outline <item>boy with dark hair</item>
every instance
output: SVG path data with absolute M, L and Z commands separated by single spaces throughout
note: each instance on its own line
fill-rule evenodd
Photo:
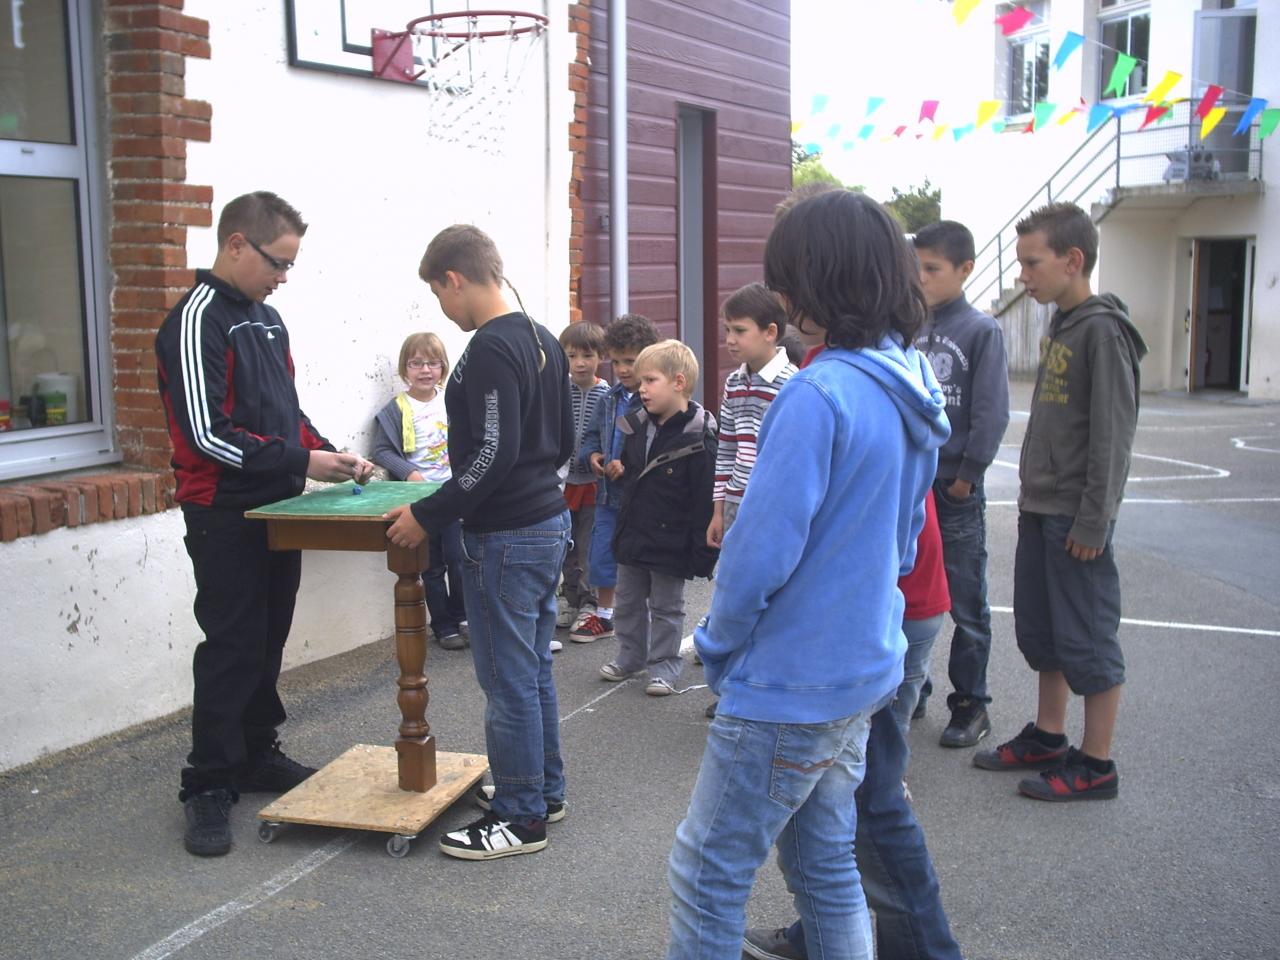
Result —
M 643 409 L 630 411 L 618 425 L 623 437 L 622 501 L 612 547 L 618 564 L 617 599 L 618 656 L 599 669 L 603 679 L 619 682 L 644 669 L 649 675 L 645 693 L 655 697 L 672 695 L 683 665 L 679 650 L 684 626 L 684 583 L 695 577 L 710 577 L 719 551 L 706 543 L 706 530 L 710 516 L 716 445 L 714 416 L 690 399 L 698 379 L 698 363 L 690 348 L 676 340 L 665 340 L 644 349 L 633 364 Z
M 587 643 L 615 636 L 613 617 L 618 572 L 613 550 L 613 541 L 622 494 L 619 484 L 624 469 L 621 458 L 624 437 L 617 427 L 619 419 L 639 408 L 638 383 L 633 366 L 640 352 L 661 339 L 656 326 L 646 317 L 636 314 L 623 314 L 605 328 L 605 344 L 617 382 L 598 403 L 579 452 L 598 479 L 595 514 L 588 561 L 588 578 L 597 595 L 598 608 L 581 617 L 569 634 L 572 642 Z
M 597 406 L 608 391 L 608 383 L 596 376 L 604 347 L 604 332 L 597 324 L 583 321 L 569 324 L 560 334 L 559 341 L 566 354 L 570 373 L 570 391 L 575 431 L 574 455 L 569 464 L 564 494 L 572 519 L 572 542 L 562 571 L 562 592 L 566 608 L 557 620 L 557 626 L 567 628 L 597 608 L 597 600 L 589 583 L 587 562 L 594 521 L 597 486 L 597 478 L 580 454 Z
M 789 381 L 770 407 L 759 437 L 759 455 L 739 515 L 741 532 L 727 540 L 709 616 L 694 632 L 710 688 L 721 696 L 687 814 L 677 830 L 668 870 L 673 893 L 669 960 L 737 960 L 743 948 L 745 908 L 755 874 L 773 845 L 800 912 L 807 942 L 844 956 L 871 957 L 872 946 L 868 913 L 852 848 L 856 826 L 853 796 L 863 776 L 871 717 L 889 704 L 903 677 L 903 600 L 895 581 L 913 567 L 915 543 L 924 519 L 924 497 L 936 470 L 936 451 L 948 434 L 943 401 L 927 362 L 911 345 L 926 312 L 908 247 L 897 224 L 881 206 L 860 193 L 838 190 L 800 201 L 777 221 L 766 245 L 764 276 L 802 335 L 822 336 L 829 348 Z
M 1121 612 L 1120 583 L 1113 550 L 1114 526 L 1130 464 L 1138 411 L 1141 359 L 1147 350 L 1123 303 L 1112 294 L 1093 295 L 1090 280 L 1098 249 L 1098 231 L 1086 213 L 1072 204 L 1055 203 L 1036 210 L 1016 225 L 1020 280 L 1035 301 L 1057 305 L 1041 347 L 1041 357 L 1020 457 L 1019 532 L 1015 558 L 1014 609 L 1017 645 L 1040 680 L 1037 716 L 1012 740 L 974 756 L 975 765 L 990 770 L 1043 770 L 1039 776 L 1021 780 L 1018 792 L 1036 799 L 1059 801 L 1106 799 L 1118 796 L 1118 773 L 1110 752 L 1125 666 L 1117 635 Z M 1070 692 L 1084 697 L 1084 731 L 1080 750 L 1070 746 L 1064 730 Z
M 951 436 L 940 451 L 934 492 L 955 625 L 949 655 L 949 677 L 954 690 L 946 699 L 952 715 L 939 740 L 944 747 L 970 747 L 989 733 L 987 672 L 992 638 L 986 579 L 985 472 L 995 458 L 1009 420 L 1007 359 L 1001 328 L 993 318 L 969 304 L 962 289 L 974 266 L 974 245 L 971 231 L 956 221 L 942 221 L 924 227 L 913 239 L 921 284 L 930 313 L 920 340 L 946 399 Z M 917 711 L 922 710 L 931 688 L 926 684 Z
M 300 581 L 301 551 L 269 551 L 265 521 L 245 519 L 244 511 L 301 494 L 307 477 L 328 482 L 368 479 L 374 466 L 355 454 L 337 453 L 299 408 L 289 336 L 278 312 L 262 303 L 287 277 L 307 228 L 296 210 L 275 194 L 261 191 L 234 199 L 222 211 L 217 230 L 219 249 L 211 270 L 197 270 L 196 282 L 164 319 L 155 339 L 159 387 L 173 449 L 177 501 L 182 509 L 196 586 L 195 615 L 204 636 L 193 657 L 192 748 L 180 780 L 186 823 L 184 847 L 195 856 L 217 856 L 231 850 L 230 808 L 242 791 L 286 792 L 315 772 L 282 753 L 276 733 L 286 716 L 276 685 Z
M 563 818 L 565 784 L 560 750 L 558 709 L 550 646 L 556 622 L 555 592 L 569 537 L 569 516 L 559 484 L 558 468 L 574 451 L 566 356 L 553 335 L 521 310 L 512 310 L 503 292 L 503 264 L 493 241 L 474 225 L 454 225 L 432 238 L 418 273 L 427 282 L 446 316 L 464 332 L 475 331 L 449 378 L 445 399 L 449 422 L 449 458 L 453 474 L 432 496 L 388 512 L 388 539 L 400 546 L 415 548 L 427 534 L 462 519 L 461 554 L 473 661 L 478 681 L 485 694 L 485 738 L 494 785 L 479 787 L 473 798 L 486 814 L 459 830 L 445 833 L 439 843 L 444 854 L 466 860 L 486 860 L 540 851 L 547 846 L 546 824 Z

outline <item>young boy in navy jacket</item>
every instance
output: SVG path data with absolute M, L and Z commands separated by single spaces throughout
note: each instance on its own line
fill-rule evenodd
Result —
M 618 565 L 616 630 L 619 640 L 619 656 L 599 669 L 604 680 L 620 681 L 644 669 L 650 677 L 645 692 L 653 697 L 672 694 L 683 665 L 679 650 L 684 628 L 684 586 L 686 579 L 711 576 L 719 550 L 707 545 L 705 533 L 712 516 L 712 496 L 717 446 L 714 417 L 690 398 L 698 377 L 698 362 L 689 347 L 672 339 L 645 348 L 635 361 L 641 407 L 620 419 L 623 498 L 612 546 Z
M 747 901 L 756 872 L 773 846 L 801 913 L 806 943 L 838 945 L 842 956 L 872 956 L 870 921 L 852 849 L 856 825 L 853 796 L 863 776 L 871 716 L 890 702 L 904 675 L 903 599 L 896 580 L 910 569 L 939 450 L 949 433 L 942 396 L 925 358 L 910 345 L 926 313 L 902 230 L 881 206 L 860 193 L 838 190 L 801 201 L 778 220 L 765 247 L 765 281 L 780 296 L 801 335 L 821 330 L 829 349 L 787 383 L 764 418 L 756 464 L 737 518 L 739 531 L 726 544 L 708 620 L 694 632 L 709 686 L 721 697 L 686 817 L 677 829 L 669 873 L 672 891 L 670 960 L 740 957 Z

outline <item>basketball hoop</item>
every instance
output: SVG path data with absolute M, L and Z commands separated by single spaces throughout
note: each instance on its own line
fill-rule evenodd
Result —
M 372 30 L 373 76 L 413 84 L 425 89 L 429 97 L 428 125 L 431 135 L 445 142 L 462 143 L 494 153 L 502 153 L 507 123 L 525 71 L 545 37 L 549 18 L 538 13 L 510 10 L 473 10 L 431 14 L 410 20 L 402 32 Z

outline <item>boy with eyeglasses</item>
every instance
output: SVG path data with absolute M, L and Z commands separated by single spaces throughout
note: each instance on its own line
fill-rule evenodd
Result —
M 411 333 L 402 344 L 397 371 L 408 388 L 389 401 L 376 416 L 372 460 L 398 480 L 443 483 L 452 478 L 448 450 L 448 419 L 442 386 L 449 371 L 447 352 L 441 338 L 430 332 Z M 461 526 L 456 521 L 429 535 L 429 566 L 423 573 L 426 602 L 435 639 L 444 650 L 462 650 L 468 643 L 460 628 L 466 620 L 461 571 L 456 549 Z
M 289 335 L 277 311 L 262 302 L 286 279 L 307 228 L 296 210 L 275 194 L 262 191 L 235 198 L 222 211 L 217 229 L 219 249 L 212 269 L 196 271 L 196 282 L 164 319 L 155 340 L 159 387 L 173 449 L 177 501 L 182 508 L 196 587 L 194 614 L 205 638 L 195 649 L 192 748 L 180 780 L 186 819 L 185 848 L 195 856 L 223 855 L 231 849 L 230 808 L 241 792 L 287 792 L 316 771 L 283 754 L 276 733 L 286 716 L 276 686 L 300 580 L 301 551 L 269 551 L 264 521 L 245 519 L 244 511 L 300 494 L 308 477 L 322 481 L 367 480 L 374 465 L 355 454 L 340 453 L 317 431 L 299 407 Z

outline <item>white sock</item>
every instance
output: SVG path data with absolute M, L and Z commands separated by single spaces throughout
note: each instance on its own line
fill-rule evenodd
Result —
M 613 618 L 614 610 L 612 607 L 605 607 L 601 606 L 597 608 L 596 615 L 601 618 L 610 620 Z

